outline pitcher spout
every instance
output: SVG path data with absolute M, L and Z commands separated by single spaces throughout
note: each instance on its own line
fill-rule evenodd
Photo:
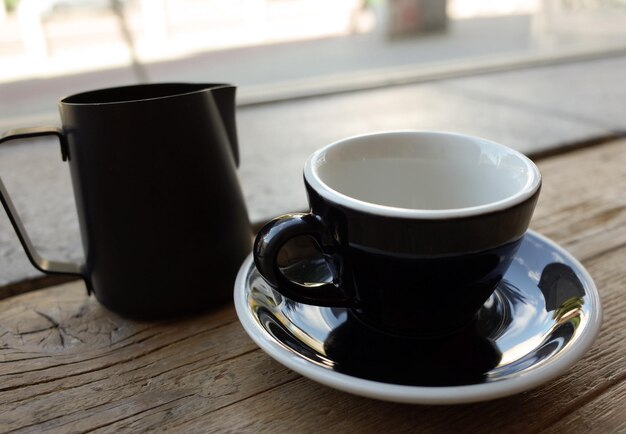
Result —
M 239 159 L 238 142 L 236 124 L 236 118 L 235 114 L 236 110 L 235 103 L 236 87 L 231 85 L 219 85 L 211 89 L 212 95 L 220 114 L 221 119 L 227 134 L 230 144 L 234 160 L 237 167 L 239 166 Z

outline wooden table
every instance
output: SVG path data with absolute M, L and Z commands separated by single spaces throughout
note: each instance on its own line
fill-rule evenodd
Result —
M 0 431 L 43 431 L 78 432 L 90 430 L 115 432 L 144 430 L 266 432 L 477 432 L 598 432 L 603 433 L 626 432 L 626 139 L 551 156 L 538 160 L 544 177 L 543 192 L 531 227 L 561 244 L 583 262 L 597 283 L 605 311 L 605 320 L 597 342 L 581 361 L 559 378 L 529 392 L 491 402 L 454 406 L 427 406 L 395 404 L 353 396 L 312 382 L 274 362 L 247 337 L 230 305 L 198 317 L 166 322 L 133 322 L 106 311 L 92 298 L 87 297 L 82 283 L 74 282 L 0 300 Z

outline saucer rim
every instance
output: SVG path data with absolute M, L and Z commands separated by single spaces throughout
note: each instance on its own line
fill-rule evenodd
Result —
M 330 370 L 316 365 L 302 357 L 285 349 L 264 329 L 254 320 L 248 307 L 245 285 L 249 271 L 254 264 L 252 253 L 245 259 L 237 275 L 234 287 L 234 299 L 236 312 L 245 331 L 258 346 L 274 359 L 288 368 L 312 380 L 338 390 L 366 397 L 393 402 L 419 404 L 459 404 L 491 400 L 519 393 L 536 387 L 566 373 L 589 349 L 595 341 L 602 324 L 603 312 L 599 295 L 595 283 L 586 268 L 571 254 L 552 240 L 532 230 L 526 232 L 546 243 L 573 263 L 588 285 L 588 294 L 590 309 L 589 319 L 576 340 L 556 357 L 522 374 L 490 383 L 437 387 L 402 385 L 369 380 Z

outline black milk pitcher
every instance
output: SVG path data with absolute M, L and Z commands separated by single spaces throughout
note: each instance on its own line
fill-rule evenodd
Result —
M 58 102 L 63 128 L 32 128 L 9 131 L 0 137 L 0 143 L 10 140 L 49 135 L 58 136 L 63 158 L 69 163 L 85 256 L 85 264 L 55 262 L 41 257 L 33 246 L 0 179 L 0 198 L 32 264 L 45 273 L 75 275 L 84 279 L 88 290 L 106 307 L 122 315 L 137 318 L 159 318 L 211 308 L 232 298 L 232 287 L 238 268 L 251 249 L 251 229 L 236 172 L 239 158 L 235 119 L 235 87 L 222 84 L 167 83 L 142 85 L 96 90 L 69 96 Z

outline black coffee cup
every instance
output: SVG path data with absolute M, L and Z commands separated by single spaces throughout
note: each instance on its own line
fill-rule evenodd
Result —
M 541 177 L 537 167 L 521 153 L 487 140 L 458 134 L 435 132 L 398 131 L 357 136 L 333 143 L 315 152 L 305 163 L 304 179 L 311 209 L 308 214 L 288 214 L 272 220 L 257 235 L 253 249 L 255 264 L 269 284 L 294 301 L 322 306 L 351 308 L 357 319 L 378 330 L 401 335 L 429 335 L 445 333 L 468 323 L 493 292 L 509 266 L 527 229 L 540 191 Z M 316 241 L 333 276 L 332 282 L 295 282 L 287 278 L 278 262 L 280 250 L 290 239 L 305 235 Z
M 57 136 L 60 141 L 63 159 L 69 162 L 85 256 L 85 264 L 63 263 L 42 258 L 33 247 L 0 180 L 0 198 L 33 265 L 44 273 L 79 275 L 103 305 L 125 316 L 143 318 L 158 318 L 207 309 L 232 299 L 232 285 L 239 266 L 250 250 L 252 237 L 247 213 L 237 177 L 238 149 L 235 119 L 235 86 L 220 84 L 163 83 L 96 90 L 65 97 L 59 103 L 62 128 L 33 128 L 10 131 L 0 137 L 0 143 L 8 140 L 48 135 Z

